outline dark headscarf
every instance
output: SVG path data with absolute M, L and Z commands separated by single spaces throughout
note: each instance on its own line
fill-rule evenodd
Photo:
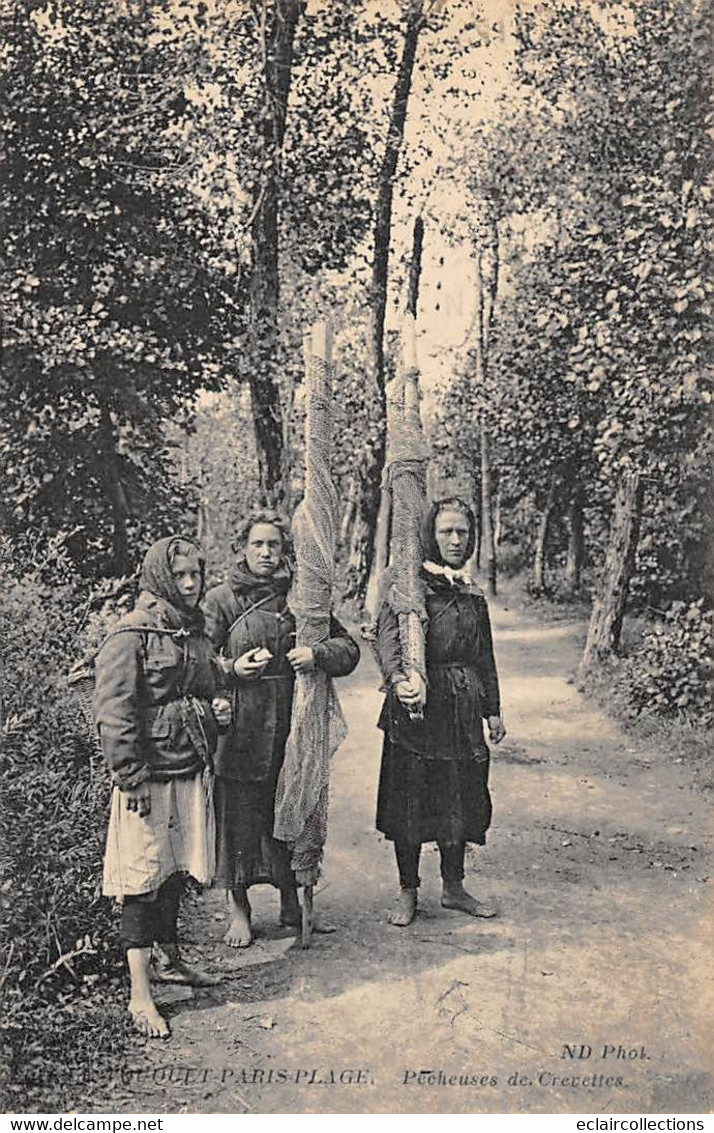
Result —
M 192 540 L 182 536 L 171 536 L 159 540 L 150 546 L 143 561 L 140 579 L 140 590 L 160 599 L 169 606 L 181 625 L 187 628 L 202 628 L 204 623 L 203 615 L 198 607 L 192 607 L 185 603 L 184 599 L 173 575 L 172 566 L 174 560 L 178 555 L 193 554 L 197 555 L 201 574 L 201 583 L 199 601 L 203 594 L 205 586 L 205 558 L 198 544 Z
M 454 496 L 435 501 L 426 512 L 422 532 L 422 537 L 425 561 L 430 561 L 438 565 L 445 565 L 439 549 L 435 534 L 435 526 L 437 517 L 444 511 L 451 510 L 464 514 L 469 522 L 469 534 L 465 551 L 464 564 L 470 559 L 475 548 L 476 528 L 475 514 L 469 504 L 459 497 Z

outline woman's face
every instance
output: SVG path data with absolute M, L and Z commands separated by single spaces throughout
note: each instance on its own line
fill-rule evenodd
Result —
M 259 577 L 270 577 L 275 573 L 281 561 L 283 550 L 283 541 L 282 534 L 279 528 L 272 524 L 266 523 L 260 523 L 252 525 L 244 550 L 245 560 L 249 571 Z
M 186 606 L 194 608 L 199 601 L 201 589 L 201 569 L 198 555 L 176 555 L 171 564 L 172 575 L 183 602 Z
M 468 517 L 460 511 L 448 509 L 439 513 L 436 518 L 434 533 L 436 542 L 443 561 L 449 567 L 457 568 L 462 567 L 466 559 L 466 551 L 470 533 L 470 526 Z

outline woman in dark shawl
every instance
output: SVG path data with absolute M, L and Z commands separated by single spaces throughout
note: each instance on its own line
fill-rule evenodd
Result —
M 469 894 L 463 885 L 466 842 L 483 844 L 491 819 L 491 801 L 488 788 L 489 751 L 484 737 L 482 719 L 487 719 L 491 741 L 498 743 L 505 736 L 487 604 L 484 595 L 463 569 L 474 549 L 475 521 L 471 508 L 455 496 L 434 503 L 427 516 L 424 530 L 426 602 L 426 664 L 427 694 L 423 714 L 417 711 L 418 694 L 404 672 L 397 614 L 384 601 L 378 617 L 378 650 L 388 692 L 378 724 L 385 734 L 378 798 L 377 828 L 394 843 L 401 890 L 392 923 L 405 927 L 416 915 L 421 843 L 436 841 L 441 855 L 442 906 L 487 918 L 495 911 Z
M 359 659 L 359 647 L 335 618 L 331 618 L 330 637 L 312 648 L 295 646 L 295 621 L 286 601 L 292 578 L 289 557 L 289 532 L 285 522 L 275 511 L 257 511 L 247 519 L 234 548 L 238 556 L 229 581 L 209 590 L 204 604 L 207 631 L 216 649 L 223 653 L 225 669 L 234 689 L 233 720 L 230 733 L 220 739 L 216 760 L 215 802 L 217 829 L 216 882 L 227 888 L 230 920 L 225 942 L 235 947 L 247 947 L 252 941 L 251 912 L 247 891 L 253 884 L 270 883 L 280 890 L 280 923 L 297 928 L 301 916 L 288 845 L 273 838 L 275 794 L 290 729 L 295 674 L 319 667 L 334 677 L 351 673 Z
M 161 539 L 149 548 L 143 564 L 137 605 L 108 636 L 96 658 L 95 716 L 104 755 L 114 782 L 104 867 L 103 893 L 122 902 L 121 936 L 131 979 L 129 1011 L 136 1029 L 150 1037 L 169 1037 L 169 1027 L 153 1000 L 150 979 L 201 985 L 215 982 L 183 963 L 178 952 L 177 921 L 183 874 L 190 874 L 200 882 L 211 882 L 214 864 L 214 831 L 210 769 L 219 729 L 230 723 L 230 702 L 215 696 L 218 673 L 198 605 L 204 586 L 204 561 L 197 544 L 181 537 Z

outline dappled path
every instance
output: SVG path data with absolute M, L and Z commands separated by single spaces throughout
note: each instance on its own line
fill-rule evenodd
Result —
M 568 680 L 578 656 L 581 626 L 538 624 L 495 604 L 492 614 L 509 736 L 494 754 L 492 777 L 495 817 L 487 849 L 469 854 L 467 885 L 498 902 L 498 921 L 475 921 L 439 908 L 437 854 L 424 850 L 420 914 L 413 926 L 399 931 L 385 922 L 396 884 L 391 848 L 373 829 L 380 739 L 374 727 L 380 701 L 376 671 L 369 656 L 340 688 L 351 734 L 335 759 L 326 869 L 317 907 L 339 927 L 336 935 L 316 937 L 306 953 L 276 927 L 277 899 L 269 889 L 254 891 L 259 938 L 251 949 L 237 954 L 222 944 L 222 900 L 213 892 L 195 902 L 188 927 L 189 952 L 197 945 L 225 981 L 212 992 L 165 991 L 174 1033 L 170 1043 L 135 1049 L 129 1070 L 106 1098 L 92 1104 L 129 1112 L 253 1112 L 696 1111 L 709 1109 L 705 1032 L 708 959 L 704 926 L 711 886 L 704 833 L 709 806 L 693 790 L 684 767 L 626 737 L 605 715 L 585 703 Z M 563 1058 L 565 1043 L 587 1058 Z

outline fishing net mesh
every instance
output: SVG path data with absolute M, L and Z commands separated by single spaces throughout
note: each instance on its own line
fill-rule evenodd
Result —
M 426 477 L 428 450 L 420 420 L 417 369 L 405 369 L 387 385 L 387 450 L 385 470 L 385 483 L 391 495 L 391 535 L 389 581 L 385 596 L 398 618 L 405 673 L 417 673 L 423 682 L 426 678 L 424 625 L 426 621 L 425 589 L 421 574 L 421 568 L 424 557 L 421 534 L 426 496 Z
M 311 885 L 318 879 L 326 836 L 331 758 L 348 731 L 330 676 L 320 670 L 296 676 L 290 732 L 276 794 L 274 837 L 291 845 L 292 867 L 300 884 Z M 338 501 L 329 466 L 331 433 L 331 367 L 325 359 L 313 354 L 308 357 L 306 419 L 306 473 L 304 498 L 294 514 L 293 529 L 296 563 L 295 581 L 288 602 L 296 620 L 296 644 L 311 647 L 329 638 Z

